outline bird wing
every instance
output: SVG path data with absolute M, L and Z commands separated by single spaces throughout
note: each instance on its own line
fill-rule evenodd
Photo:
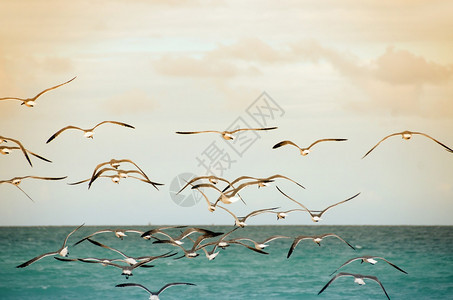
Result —
M 285 145 L 291 145 L 297 147 L 299 149 L 301 149 L 298 145 L 293 142 L 288 140 L 283 140 L 285 141 L 282 141 L 274 145 L 272 148 L 275 149 Z
M 103 121 L 94 126 L 91 130 L 93 130 L 99 126 L 103 124 L 110 123 L 122 126 L 131 128 L 135 129 L 135 127 L 131 125 L 121 122 L 115 121 Z
M 140 284 L 134 283 L 121 283 L 123 284 L 118 284 L 114 287 L 127 287 L 134 286 L 139 287 L 143 289 L 148 292 L 148 293 L 153 294 L 149 289 L 144 286 Z
M 24 190 L 17 185 L 15 185 L 18 189 L 22 191 L 32 202 L 35 202 Z
M 389 300 L 390 300 L 390 298 L 381 282 L 380 281 L 376 276 L 367 275 L 363 275 L 363 278 L 366 278 L 376 281 L 381 287 Z
M 282 191 L 278 186 L 275 187 L 285 196 L 292 201 L 296 203 L 306 210 L 313 218 L 313 215 L 311 211 L 306 207 L 302 204 L 289 196 Z
M 276 235 L 272 236 L 264 240 L 261 244 L 264 244 L 268 242 L 272 241 L 276 239 L 285 238 L 290 238 L 287 236 L 279 235 Z
M 452 152 L 453 152 L 453 149 L 452 149 L 439 141 L 428 135 L 424 133 L 418 132 L 410 132 L 413 134 L 419 134 L 429 138 L 445 148 L 447 151 Z
M 27 176 L 23 178 L 25 178 L 41 179 L 42 180 L 61 180 L 67 178 L 67 176 L 61 177 L 49 177 L 33 176 Z
M 318 295 L 322 293 L 333 281 L 340 277 L 345 276 L 351 276 L 355 277 L 354 274 L 342 272 L 339 273 L 330 279 L 328 283 L 318 292 Z
M 345 243 L 349 246 L 354 250 L 356 249 L 349 243 L 345 240 L 339 236 L 335 234 L 331 233 L 329 233 L 321 235 L 321 238 L 323 238 L 331 236 L 335 237 L 339 239 Z
M 31 264 L 45 257 L 53 255 L 57 255 L 59 253 L 57 252 L 48 252 L 50 253 L 45 253 L 33 258 L 26 262 L 20 265 L 16 266 L 16 268 L 22 268 L 26 267 Z
M 338 270 L 352 262 L 360 259 L 362 259 L 365 257 L 358 257 L 350 259 L 344 263 L 333 272 L 329 275 L 331 276 L 338 271 Z
M 312 143 L 307 149 L 309 149 L 316 144 L 320 142 L 331 141 L 345 141 L 348 139 L 338 138 L 327 138 L 325 139 L 320 139 Z
M 163 286 L 156 294 L 158 295 L 164 291 L 166 289 L 171 286 L 178 285 L 190 285 L 195 286 L 195 284 L 189 283 L 179 282 L 175 282 L 173 283 L 169 283 Z
M 4 98 L 0 98 L 0 100 L 18 100 L 22 101 L 27 100 L 23 98 L 11 97 L 2 97 Z
M 402 134 L 402 132 L 398 132 L 400 133 L 394 133 L 387 136 L 382 139 L 373 147 L 362 157 L 362 159 L 364 158 L 372 151 L 382 142 L 388 138 L 394 136 Z
M 235 130 L 231 131 L 228 132 L 231 134 L 241 131 L 253 130 L 254 131 L 261 131 L 277 129 L 279 127 L 267 127 L 263 128 L 239 128 Z
M 66 84 L 74 80 L 77 77 L 75 77 L 73 78 L 68 81 L 58 85 L 52 87 L 44 90 L 36 95 L 33 99 L 34 100 L 35 100 L 40 96 L 46 92 L 57 88 Z
M 257 249 L 254 247 L 252 247 L 241 242 L 232 240 L 227 242 L 233 244 L 238 244 L 245 247 L 250 250 L 254 251 L 261 254 L 270 254 L 262 250 Z
M 289 249 L 287 256 L 287 258 L 289 258 L 295 249 L 299 242 L 305 239 L 312 239 L 312 237 L 310 236 L 299 236 L 295 238 L 292 244 Z
M 176 193 L 178 194 L 183 190 L 189 185 L 192 185 L 193 182 L 203 179 L 209 179 L 214 178 L 218 180 L 223 181 L 227 183 L 229 183 L 229 181 L 223 178 L 215 176 L 209 175 L 211 176 L 200 176 L 192 178 L 190 181 L 186 182 L 186 184 Z
M 217 133 L 221 134 L 223 132 L 212 130 L 208 130 L 204 131 L 196 131 L 184 132 L 178 131 L 175 133 L 180 134 L 190 134 L 207 133 Z
M 133 178 L 149 184 L 153 185 L 153 187 L 154 187 L 158 190 L 159 190 L 157 186 L 161 186 L 165 184 L 154 182 L 144 178 L 140 178 L 132 175 L 129 175 L 130 178 Z M 142 175 L 143 175 L 143 174 L 137 171 L 139 173 Z M 129 173 L 128 171 L 127 173 Z
M 38 158 L 47 162 L 48 162 L 52 163 L 53 162 L 37 154 L 32 152 L 27 149 L 26 150 L 27 152 Z
M 290 181 L 305 189 L 306 188 L 297 182 L 285 176 L 278 174 L 274 174 L 276 175 L 271 176 L 265 179 L 271 180 L 275 178 L 282 178 Z
M 105 230 L 100 230 L 93 233 L 85 237 L 72 245 L 75 246 L 88 239 L 93 236 L 97 234 L 110 232 L 114 232 L 113 230 L 109 229 L 103 229 Z
M 275 207 L 273 208 L 269 208 L 256 210 L 248 214 L 243 218 L 243 222 L 245 222 L 245 220 L 253 216 L 255 216 L 263 213 L 268 212 L 272 210 L 278 209 L 280 207 Z
M 101 177 L 102 174 L 107 171 L 113 171 L 118 172 L 117 169 L 107 167 L 102 169 L 97 172 L 92 176 L 88 185 L 88 189 L 90 188 L 92 184 L 97 178 Z
M 408 273 L 397 266 L 386 259 L 382 257 L 373 257 L 376 258 L 380 259 L 386 262 L 392 266 L 393 267 L 402 272 L 406 274 L 408 274 Z
M 54 139 L 59 135 L 66 130 L 70 129 L 74 129 L 82 131 L 86 131 L 85 130 L 79 127 L 74 126 L 70 125 L 59 130 L 50 137 L 46 142 L 47 143 L 51 142 Z
M 69 233 L 66 237 L 63 243 L 62 248 L 64 248 L 66 244 L 69 237 L 75 232 L 83 226 L 84 226 L 84 222 L 83 224 L 79 226 Z
M 346 202 L 351 200 L 356 197 L 360 194 L 360 192 L 351 197 L 347 199 L 334 204 L 329 206 L 323 210 L 321 212 L 319 215 L 320 216 L 324 213 L 329 209 L 333 207 Z
M 86 239 L 93 244 L 104 248 L 109 249 L 118 253 L 122 256 L 126 258 L 128 258 L 128 256 L 127 256 L 122 252 L 121 251 L 116 249 L 103 244 L 89 238 Z
M 229 210 L 223 207 L 224 206 L 217 205 L 217 207 L 224 209 L 226 211 L 234 217 L 236 221 L 237 219 L 238 223 L 239 221 L 238 217 Z

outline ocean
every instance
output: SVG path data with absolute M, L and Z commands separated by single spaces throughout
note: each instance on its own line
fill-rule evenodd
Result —
M 331 278 L 330 274 L 349 259 L 363 255 L 372 255 L 384 257 L 408 273 L 404 274 L 380 259 L 376 265 L 356 261 L 344 267 L 339 271 L 375 276 L 379 278 L 391 299 L 453 299 L 453 226 L 320 226 L 249 226 L 237 230 L 228 237 L 247 237 L 259 241 L 273 235 L 284 235 L 292 238 L 273 240 L 265 250 L 268 254 L 257 253 L 239 245 L 232 245 L 221 251 L 215 260 L 209 261 L 203 252 L 196 258 L 173 259 L 183 253 L 180 248 L 166 244 L 153 244 L 152 240 L 145 240 L 135 233 L 130 233 L 122 240 L 115 237 L 113 233 L 104 233 L 93 236 L 94 240 L 119 250 L 131 256 L 159 255 L 169 251 L 177 251 L 178 255 L 153 261 L 154 267 L 133 269 L 133 276 L 126 279 L 119 268 L 75 261 L 63 262 L 48 256 L 22 269 L 15 267 L 42 253 L 55 251 L 60 248 L 67 234 L 77 227 L 0 227 L 0 299 L 149 299 L 149 293 L 137 287 L 115 287 L 115 285 L 128 282 L 142 284 L 154 292 L 169 282 L 189 282 L 197 286 L 182 285 L 170 287 L 160 295 L 160 299 L 363 299 L 386 299 L 384 292 L 375 281 L 365 280 L 366 284 L 362 286 L 355 283 L 352 277 L 339 277 L 321 295 L 317 294 Z M 119 254 L 111 250 L 102 248 L 85 241 L 76 246 L 71 246 L 78 240 L 98 230 L 108 228 L 138 229 L 144 231 L 151 229 L 156 226 L 101 226 L 85 226 L 68 238 L 69 258 L 97 257 L 102 258 L 121 258 Z M 334 237 L 326 237 L 319 246 L 310 240 L 301 241 L 288 260 L 287 254 L 295 236 L 335 233 L 353 245 L 356 250 Z M 234 227 L 231 226 L 197 226 L 202 228 L 226 233 Z M 168 229 L 169 235 L 178 235 L 182 229 Z M 191 242 L 185 238 L 183 246 L 190 248 Z

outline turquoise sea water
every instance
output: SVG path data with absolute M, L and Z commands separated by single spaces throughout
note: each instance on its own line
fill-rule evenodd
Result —
M 0 299 L 148 299 L 149 295 L 141 289 L 132 287 L 116 288 L 116 284 L 128 282 L 140 283 L 155 291 L 168 282 L 191 282 L 197 286 L 174 286 L 161 293 L 162 299 L 387 299 L 379 285 L 373 281 L 366 281 L 367 285 L 361 286 L 354 283 L 352 277 L 342 277 L 333 282 L 320 296 L 316 294 L 332 278 L 328 275 L 347 260 L 360 255 L 375 255 L 384 257 L 406 271 L 408 275 L 400 272 L 381 260 L 374 266 L 356 261 L 340 270 L 345 272 L 375 275 L 381 280 L 391 299 L 453 299 L 453 226 L 251 226 L 235 231 L 230 237 L 249 237 L 259 241 L 273 235 L 280 234 L 290 236 L 321 234 L 331 232 L 339 235 L 356 247 L 356 252 L 332 236 L 323 240 L 320 247 L 308 239 L 299 244 L 290 258 L 285 258 L 293 239 L 281 239 L 270 242 L 266 250 L 268 255 L 258 254 L 240 246 L 233 245 L 221 251 L 215 260 L 209 262 L 201 250 L 198 257 L 191 259 L 185 258 L 177 260 L 167 258 L 153 261 L 154 268 L 137 268 L 128 280 L 121 275 L 121 270 L 114 267 L 78 262 L 60 262 L 49 256 L 22 269 L 17 270 L 16 266 L 40 254 L 57 250 L 62 244 L 65 236 L 76 227 L 0 227 Z M 130 256 L 159 255 L 171 250 L 182 252 L 179 248 L 168 245 L 153 244 L 149 241 L 140 238 L 138 234 L 130 233 L 122 241 L 109 232 L 92 237 L 97 241 L 118 249 Z M 69 238 L 69 258 L 87 257 L 120 258 L 118 253 L 94 245 L 86 241 L 74 247 L 73 243 L 97 230 L 108 228 L 84 226 Z M 232 226 L 199 226 L 207 229 L 224 232 L 231 230 Z M 145 231 L 155 227 L 148 226 L 128 227 Z M 170 229 L 169 233 L 176 235 L 180 233 L 180 229 Z M 192 243 L 185 239 L 184 246 L 188 247 Z M 125 228 L 116 226 L 111 228 Z

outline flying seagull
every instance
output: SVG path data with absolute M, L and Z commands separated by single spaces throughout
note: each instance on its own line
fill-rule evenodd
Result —
M 104 266 L 113 266 L 121 269 L 122 271 L 121 275 L 124 275 L 127 279 L 131 276 L 133 276 L 132 272 L 135 268 L 142 267 L 146 264 L 150 262 L 156 258 L 150 257 L 148 258 L 140 261 L 132 265 L 120 265 L 105 260 L 105 261 L 88 260 L 82 259 L 77 259 L 80 261 L 87 263 L 98 263 Z M 166 256 L 162 256 L 160 257 L 164 257 Z
M 366 153 L 362 158 L 363 159 L 364 158 L 372 151 L 382 142 L 388 138 L 394 136 L 401 135 L 402 137 L 402 139 L 407 140 L 411 139 L 412 135 L 417 134 L 422 135 L 434 141 L 445 148 L 448 152 L 453 153 L 453 149 L 452 149 L 449 147 L 430 136 L 424 133 L 418 132 L 407 131 L 403 131 L 403 132 L 394 133 L 389 135 L 385 137 L 381 140 Z
M 216 205 L 220 208 L 221 208 L 226 211 L 234 217 L 235 221 L 235 225 L 242 228 L 246 226 L 247 225 L 245 222 L 248 218 L 264 213 L 269 212 L 278 208 L 278 207 L 273 208 L 261 209 L 253 211 L 245 216 L 246 217 L 238 217 L 233 213 L 229 210 L 219 205 Z
M 120 179 L 121 178 L 125 178 L 129 177 L 137 179 L 150 184 L 158 190 L 159 190 L 157 186 L 160 185 L 164 185 L 164 184 L 151 181 L 141 172 L 143 171 L 135 170 L 122 170 L 114 168 L 110 168 L 106 167 L 99 170 L 90 180 L 90 184 L 92 184 L 97 178 L 102 177 L 103 173 L 105 172 L 112 171 L 116 172 Z M 129 175 L 129 173 L 138 174 L 144 177 L 145 178 L 142 178 L 134 176 Z
M 74 77 L 68 81 L 58 85 L 44 90 L 32 98 L 26 98 L 8 97 L 0 98 L 0 100 L 17 100 L 22 101 L 21 105 L 26 105 L 27 107 L 31 107 L 35 106 L 37 98 L 41 96 L 43 94 L 51 90 L 55 89 L 68 83 L 74 80 L 77 77 Z
M 49 177 L 31 176 L 25 176 L 21 177 L 15 177 L 11 179 L 7 180 L 4 180 L 0 181 L 0 184 L 7 183 L 11 184 L 15 186 L 25 194 L 30 200 L 34 202 L 34 200 L 21 188 L 19 186 L 23 179 L 31 178 L 31 179 L 50 180 L 61 180 L 67 178 L 67 176 L 63 177 Z
M 75 232 L 85 224 L 82 224 L 75 229 L 67 235 L 65 239 L 61 248 L 54 252 L 45 253 L 33 258 L 30 260 L 22 264 L 17 266 L 16 268 L 22 268 L 26 267 L 35 262 L 45 257 L 55 255 L 59 255 L 63 257 L 67 257 L 69 254 L 68 248 L 66 245 L 68 238 Z
M 359 284 L 360 285 L 365 285 L 365 283 L 364 279 L 370 279 L 376 281 L 381 287 L 388 299 L 390 300 L 390 298 L 387 293 L 384 287 L 380 281 L 376 276 L 358 274 L 354 274 L 350 273 L 340 272 L 329 281 L 318 293 L 318 295 L 322 293 L 333 281 L 340 277 L 345 276 L 349 276 L 354 277 L 354 282 Z
M 345 141 L 348 139 L 338 138 L 327 138 L 325 139 L 320 139 L 314 142 L 309 146 L 306 148 L 302 148 L 293 142 L 288 140 L 282 141 L 274 145 L 273 148 L 274 149 L 278 148 L 285 145 L 291 145 L 296 147 L 300 150 L 300 154 L 304 156 L 308 155 L 310 152 L 311 147 L 312 147 L 318 143 L 322 142 L 331 141 Z
M 289 258 L 295 249 L 296 247 L 302 240 L 309 239 L 314 240 L 312 241 L 319 245 L 317 246 L 321 246 L 321 242 L 324 238 L 332 236 L 337 238 L 345 243 L 354 250 L 356 249 L 349 243 L 337 235 L 332 233 L 328 233 L 326 234 L 320 235 L 308 236 L 302 235 L 295 238 L 288 252 L 287 257 L 288 258 Z
M 344 263 L 338 268 L 333 272 L 329 275 L 332 275 L 338 271 L 338 270 L 352 262 L 357 260 L 361 260 L 361 263 L 369 263 L 373 265 L 377 263 L 377 259 L 383 260 L 393 267 L 402 272 L 406 274 L 408 273 L 397 266 L 386 259 L 382 257 L 376 256 L 361 256 L 359 257 L 353 258 L 349 260 Z
M 259 250 L 262 250 L 270 245 L 266 244 L 274 240 L 284 238 L 289 238 L 291 237 L 280 235 L 275 235 L 268 238 L 261 242 L 257 242 L 249 238 L 244 238 L 246 237 L 240 238 L 236 238 L 231 241 L 241 241 L 243 240 L 248 241 L 253 243 L 255 248 Z
M 327 210 L 333 207 L 351 200 L 358 196 L 360 193 L 360 192 L 351 197 L 347 199 L 334 204 L 329 206 L 323 210 L 318 213 L 315 213 L 304 206 L 304 205 L 297 201 L 292 198 L 286 194 L 277 187 L 276 187 L 279 191 L 289 199 L 301 206 L 304 209 L 309 213 L 311 217 L 313 222 L 319 222 L 321 219 L 322 221 L 321 217 Z
M 30 165 L 31 167 L 32 165 L 31 161 L 27 153 L 27 151 L 20 141 L 19 141 L 15 139 L 9 138 L 1 136 L 0 137 L 0 141 L 5 142 L 10 141 L 17 144 L 19 146 L 23 153 Z
M 184 132 L 178 131 L 175 133 L 180 134 L 189 134 L 208 133 L 217 133 L 221 135 L 225 140 L 232 140 L 236 137 L 232 134 L 234 134 L 241 131 L 250 131 L 248 130 L 255 131 L 265 131 L 270 130 L 277 129 L 277 127 L 268 127 L 264 128 L 240 128 L 235 130 L 229 131 L 216 131 L 216 130 L 198 131 Z
M 86 129 L 83 129 L 79 127 L 70 125 L 65 127 L 61 129 L 55 133 L 48 139 L 46 143 L 50 142 L 63 132 L 66 130 L 70 129 L 74 129 L 79 130 L 84 132 L 84 137 L 93 139 L 94 131 L 97 127 L 103 124 L 109 123 L 118 125 L 135 129 L 135 127 L 131 125 L 122 122 L 114 121 L 103 121 L 94 126 L 94 127 Z
M 136 163 L 129 159 L 118 159 L 120 160 L 113 159 L 109 160 L 111 161 L 104 162 L 97 165 L 94 170 L 89 183 L 88 188 L 91 186 L 92 182 L 95 178 L 95 176 L 98 170 L 99 169 L 104 166 L 110 164 L 111 167 L 117 169 L 120 165 L 122 163 L 129 163 L 135 166 L 142 174 L 145 178 L 149 180 L 148 176 L 143 172 L 143 171 Z
M 112 232 L 116 237 L 121 239 L 122 241 L 123 239 L 123 237 L 128 236 L 125 234 L 130 232 L 133 233 L 137 233 L 141 235 L 145 232 L 133 229 L 104 229 L 95 232 L 85 237 L 72 245 L 75 246 L 84 241 L 92 237 L 93 236 L 98 234 Z
M 158 300 L 160 299 L 159 296 L 164 290 L 172 286 L 179 285 L 190 285 L 195 286 L 195 284 L 182 282 L 175 282 L 173 283 L 169 283 L 163 286 L 159 291 L 155 292 L 150 291 L 149 289 L 144 286 L 140 284 L 134 283 L 124 283 L 116 285 L 116 287 L 128 287 L 133 286 L 141 288 L 148 292 L 150 295 L 150 300 Z

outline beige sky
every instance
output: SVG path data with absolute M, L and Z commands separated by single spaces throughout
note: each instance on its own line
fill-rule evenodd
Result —
M 51 164 L 35 160 L 32 170 L 17 153 L 0 157 L 0 180 L 25 175 L 55 176 L 68 175 L 68 180 L 63 183 L 24 182 L 22 187 L 38 202 L 33 204 L 16 187 L 0 185 L 0 225 L 138 223 L 192 222 L 229 223 L 229 217 L 221 214 L 210 215 L 201 204 L 185 209 L 176 206 L 169 197 L 169 184 L 176 175 L 184 172 L 203 173 L 196 159 L 216 136 L 175 136 L 174 130 L 224 129 L 240 116 L 254 125 L 245 110 L 265 90 L 285 111 L 283 117 L 272 120 L 279 130 L 265 135 L 223 175 L 235 178 L 240 175 L 267 176 L 278 171 L 305 183 L 307 191 L 290 190 L 315 206 L 328 204 L 361 191 L 361 202 L 326 220 L 327 224 L 451 224 L 453 185 L 453 157 L 432 141 L 418 136 L 406 143 L 395 137 L 385 142 L 363 161 L 359 158 L 383 136 L 406 129 L 425 132 L 453 147 L 453 67 L 452 4 L 448 1 L 366 1 L 326 1 L 285 1 L 281 2 L 243 1 L 18 1 L 0 3 L 0 96 L 30 97 L 47 88 L 78 76 L 72 83 L 40 96 L 35 108 L 22 107 L 19 101 L 0 101 L 0 135 L 20 139 L 29 149 L 55 161 Z M 158 192 L 136 182 L 125 182 L 117 186 L 105 182 L 87 192 L 85 187 L 70 187 L 65 184 L 89 176 L 96 163 L 124 156 L 138 161 L 154 180 L 167 184 Z M 319 138 L 338 136 L 350 139 L 344 145 L 326 145 L 308 157 L 298 157 L 291 149 L 269 150 L 273 144 L 286 138 L 306 145 Z M 134 124 L 135 130 L 107 127 L 101 128 L 91 142 L 75 132 L 68 132 L 49 144 L 44 143 L 50 135 L 66 125 L 88 127 L 108 119 Z M 125 200 L 145 207 L 136 218 L 118 220 Z M 273 205 L 271 198 L 280 196 L 273 191 L 251 191 L 249 197 L 264 197 L 266 204 Z M 424 202 L 429 196 L 440 215 L 426 214 Z M 302 216 L 288 220 L 288 224 L 311 224 Z M 103 218 L 96 218 L 104 204 L 110 208 Z M 370 204 L 376 212 L 366 216 Z M 94 210 L 83 209 L 89 205 L 95 205 Z M 68 206 L 77 213 L 67 214 Z M 253 208 L 262 206 L 255 200 Z

